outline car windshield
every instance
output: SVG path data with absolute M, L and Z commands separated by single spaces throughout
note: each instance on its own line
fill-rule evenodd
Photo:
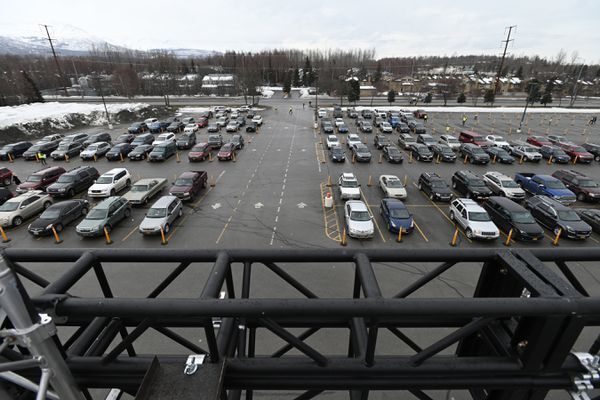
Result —
M 427 143 L 435 143 L 435 139 L 431 137 L 423 137 L 422 140 Z
M 532 152 L 537 152 L 537 149 L 530 147 L 524 147 L 523 150 L 528 153 L 530 152 L 534 153 Z
M 176 186 L 192 186 L 193 182 L 193 179 L 189 178 L 180 178 L 176 180 L 174 184 Z
M 350 219 L 356 221 L 366 221 L 370 220 L 370 214 L 367 212 L 369 211 L 352 211 L 350 215 Z
M 561 149 L 555 149 L 551 152 L 556 156 L 562 156 L 567 154 Z
M 473 154 L 485 154 L 485 153 L 481 148 L 477 147 L 472 147 L 471 149 Z
M 60 215 L 61 210 L 57 209 L 49 209 L 45 211 L 40 215 L 40 219 L 51 220 L 57 219 Z
M 494 150 L 496 154 L 496 155 L 501 156 L 508 156 L 508 152 L 506 150 L 499 148 L 495 148 Z
M 204 151 L 205 146 L 203 145 L 201 146 L 194 146 L 191 151 L 196 152 L 200 152 Z
M 398 149 L 394 147 L 389 147 L 388 150 L 388 154 L 392 155 L 396 155 L 400 153 Z
M 586 152 L 586 151 L 583 147 L 577 146 L 573 146 L 575 147 L 571 147 L 571 151 L 576 152 Z
M 546 182 L 546 187 L 550 189 L 565 189 L 565 187 L 563 183 L 557 180 L 548 180 L 550 181 Z
M 122 135 L 117 138 L 117 141 L 125 141 L 129 139 L 129 136 L 127 135 Z
M 108 184 L 113 183 L 113 179 L 112 175 L 111 177 L 103 176 L 101 176 L 97 179 L 96 183 L 101 184 Z
M 137 185 L 133 185 L 131 189 L 132 192 L 143 192 L 148 190 L 148 185 L 146 184 L 135 184 Z
M 485 185 L 484 181 L 479 179 L 475 179 L 470 181 L 470 186 L 475 187 L 484 187 Z
M 455 138 L 446 138 L 446 141 L 449 143 L 459 143 L 459 141 Z
M 403 188 L 402 182 L 398 179 L 391 179 L 387 181 L 387 187 L 392 188 Z
M 74 181 L 74 177 L 69 175 L 61 175 L 57 181 L 57 183 L 70 183 Z
M 17 210 L 19 203 L 17 202 L 7 202 L 0 206 L 0 212 L 9 212 Z
M 434 188 L 438 188 L 438 189 L 442 188 L 446 188 L 447 186 L 447 184 L 445 182 L 441 181 L 433 181 L 432 180 L 431 185 Z
M 443 146 L 445 147 L 441 147 L 441 152 L 445 154 L 452 154 L 454 153 L 452 149 L 449 147 Z
M 581 179 L 583 180 L 579 180 L 579 186 L 582 187 L 587 187 L 594 188 L 598 187 L 598 183 L 590 179 Z
M 347 180 L 343 179 L 342 182 L 342 187 L 347 187 L 351 188 L 358 187 L 358 182 L 355 180 Z
M 332 153 L 337 155 L 338 154 L 342 154 L 343 152 L 344 151 L 340 148 L 333 148 L 332 151 Z
M 533 224 L 536 222 L 528 211 L 516 211 L 518 212 L 513 212 L 511 213 L 511 217 L 512 221 L 516 223 L 529 224 Z
M 28 177 L 26 181 L 29 182 L 41 182 L 42 178 L 42 176 L 40 175 L 32 175 Z
M 150 218 L 163 218 L 165 217 L 167 212 L 166 208 L 151 208 L 148 210 L 147 217 Z
M 410 216 L 409 212 L 405 209 L 391 209 L 390 212 L 390 217 L 395 218 L 402 219 L 406 219 L 410 218 Z
M 68 150 L 69 148 L 69 144 L 60 144 L 57 149 L 58 150 Z
M 85 219 L 92 220 L 102 220 L 106 218 L 107 216 L 107 209 L 92 209 L 88 214 Z
M 580 219 L 576 212 L 572 210 L 564 210 L 562 211 L 558 211 L 558 216 L 560 220 L 565 221 L 579 221 Z
M 486 222 L 491 220 L 486 212 L 478 212 L 472 211 L 474 212 L 468 212 L 468 217 L 470 221 Z
M 92 145 L 88 146 L 87 150 L 90 151 L 94 151 L 98 149 L 99 147 L 96 145 Z
M 518 184 L 512 180 L 503 180 L 501 183 L 504 188 L 517 188 L 518 186 Z

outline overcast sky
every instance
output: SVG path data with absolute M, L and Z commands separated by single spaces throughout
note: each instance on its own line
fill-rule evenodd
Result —
M 21 31 L 39 31 L 38 24 L 70 24 L 111 43 L 142 49 L 161 47 L 195 48 L 213 50 L 260 50 L 274 48 L 375 48 L 377 57 L 397 56 L 472 54 L 500 54 L 508 25 L 517 25 L 509 51 L 516 55 L 539 55 L 553 59 L 562 47 L 569 56 L 578 50 L 579 62 L 600 63 L 600 1 L 591 0 L 503 1 L 498 2 L 455 0 L 406 1 L 392 0 L 367 1 L 363 0 L 325 1 L 308 0 L 202 1 L 193 2 L 180 0 L 161 1 L 153 0 L 142 1 L 112 0 L 95 1 L 53 0 L 3 1 L 0 19 L 0 34 Z

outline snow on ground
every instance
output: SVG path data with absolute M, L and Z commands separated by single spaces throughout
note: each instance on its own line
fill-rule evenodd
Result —
M 274 94 L 275 92 L 272 90 L 264 89 L 261 91 L 263 99 L 264 98 L 271 98 Z
M 184 113 L 200 113 L 210 111 L 214 109 L 211 107 L 180 107 L 179 110 L 178 114 L 180 115 Z
M 96 123 L 100 124 L 106 122 L 104 106 L 100 104 L 74 103 L 67 103 L 50 102 L 46 103 L 36 103 L 24 105 L 0 107 L 0 129 L 15 125 L 20 125 L 30 123 L 41 123 L 48 120 L 52 120 L 52 124 L 57 125 L 62 125 L 68 121 L 69 116 L 74 114 L 89 115 L 95 114 L 97 117 L 89 123 Z M 121 111 L 126 110 L 134 112 L 150 106 L 148 104 L 140 103 L 115 103 L 106 105 L 110 114 L 115 114 Z
M 422 109 L 433 112 L 462 113 L 479 113 L 483 114 L 488 113 L 523 113 L 523 107 L 471 107 L 467 106 L 449 107 L 443 107 L 439 106 L 429 107 L 425 105 L 408 107 L 406 106 L 385 106 L 367 107 L 359 106 L 353 107 L 358 111 L 365 109 L 375 109 L 383 111 L 394 111 L 398 112 L 401 110 L 414 111 L 418 109 Z M 578 109 L 558 107 L 533 108 L 529 107 L 526 113 L 560 113 L 591 114 L 600 114 L 600 109 Z M 328 107 L 327 110 L 333 110 L 333 107 Z

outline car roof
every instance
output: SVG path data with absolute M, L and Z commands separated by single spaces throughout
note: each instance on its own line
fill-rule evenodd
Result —
M 37 195 L 45 195 L 46 193 L 40 190 L 33 190 L 27 192 L 8 200 L 9 201 L 21 201 L 32 196 Z
M 505 197 L 497 196 L 492 196 L 488 199 L 500 205 L 509 211 L 526 211 L 526 209 L 522 206 L 511 200 Z
M 363 201 L 359 200 L 350 200 L 345 203 L 350 206 L 352 212 L 353 211 L 368 211 L 366 204 Z
M 489 171 L 484 174 L 484 175 L 493 176 L 499 178 L 504 178 L 513 179 L 508 176 L 500 172 L 496 171 Z
M 177 197 L 169 195 L 165 196 L 163 196 L 156 201 L 152 206 L 152 208 L 164 208 L 171 204 L 173 200 L 177 200 Z
M 341 174 L 344 179 L 356 179 L 355 175 L 351 172 L 344 172 Z
M 467 211 L 474 211 L 485 212 L 485 211 L 478 203 L 471 199 L 467 198 L 457 198 L 459 199 L 454 200 L 459 202 L 465 207 Z
M 528 201 L 532 203 L 544 203 L 550 206 L 551 206 L 557 210 L 570 210 L 570 208 L 554 199 L 551 198 L 547 196 L 541 195 L 538 195 L 531 197 Z
M 123 171 L 127 171 L 127 169 L 123 168 L 114 168 L 102 174 L 104 176 L 112 176 L 117 174 Z
M 57 203 L 52 204 L 49 208 L 54 209 L 62 209 L 73 206 L 75 204 L 79 204 L 84 200 L 78 199 L 72 199 L 68 200 L 64 200 Z
M 401 200 L 392 198 L 385 198 L 381 200 L 391 209 L 407 209 L 407 206 Z
M 178 178 L 190 178 L 200 173 L 193 171 L 185 171 L 179 175 Z

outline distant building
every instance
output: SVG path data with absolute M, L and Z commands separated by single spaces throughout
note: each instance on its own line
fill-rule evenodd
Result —
M 201 90 L 203 94 L 230 95 L 236 94 L 237 78 L 234 74 L 207 74 L 202 79 L 202 86 Z

